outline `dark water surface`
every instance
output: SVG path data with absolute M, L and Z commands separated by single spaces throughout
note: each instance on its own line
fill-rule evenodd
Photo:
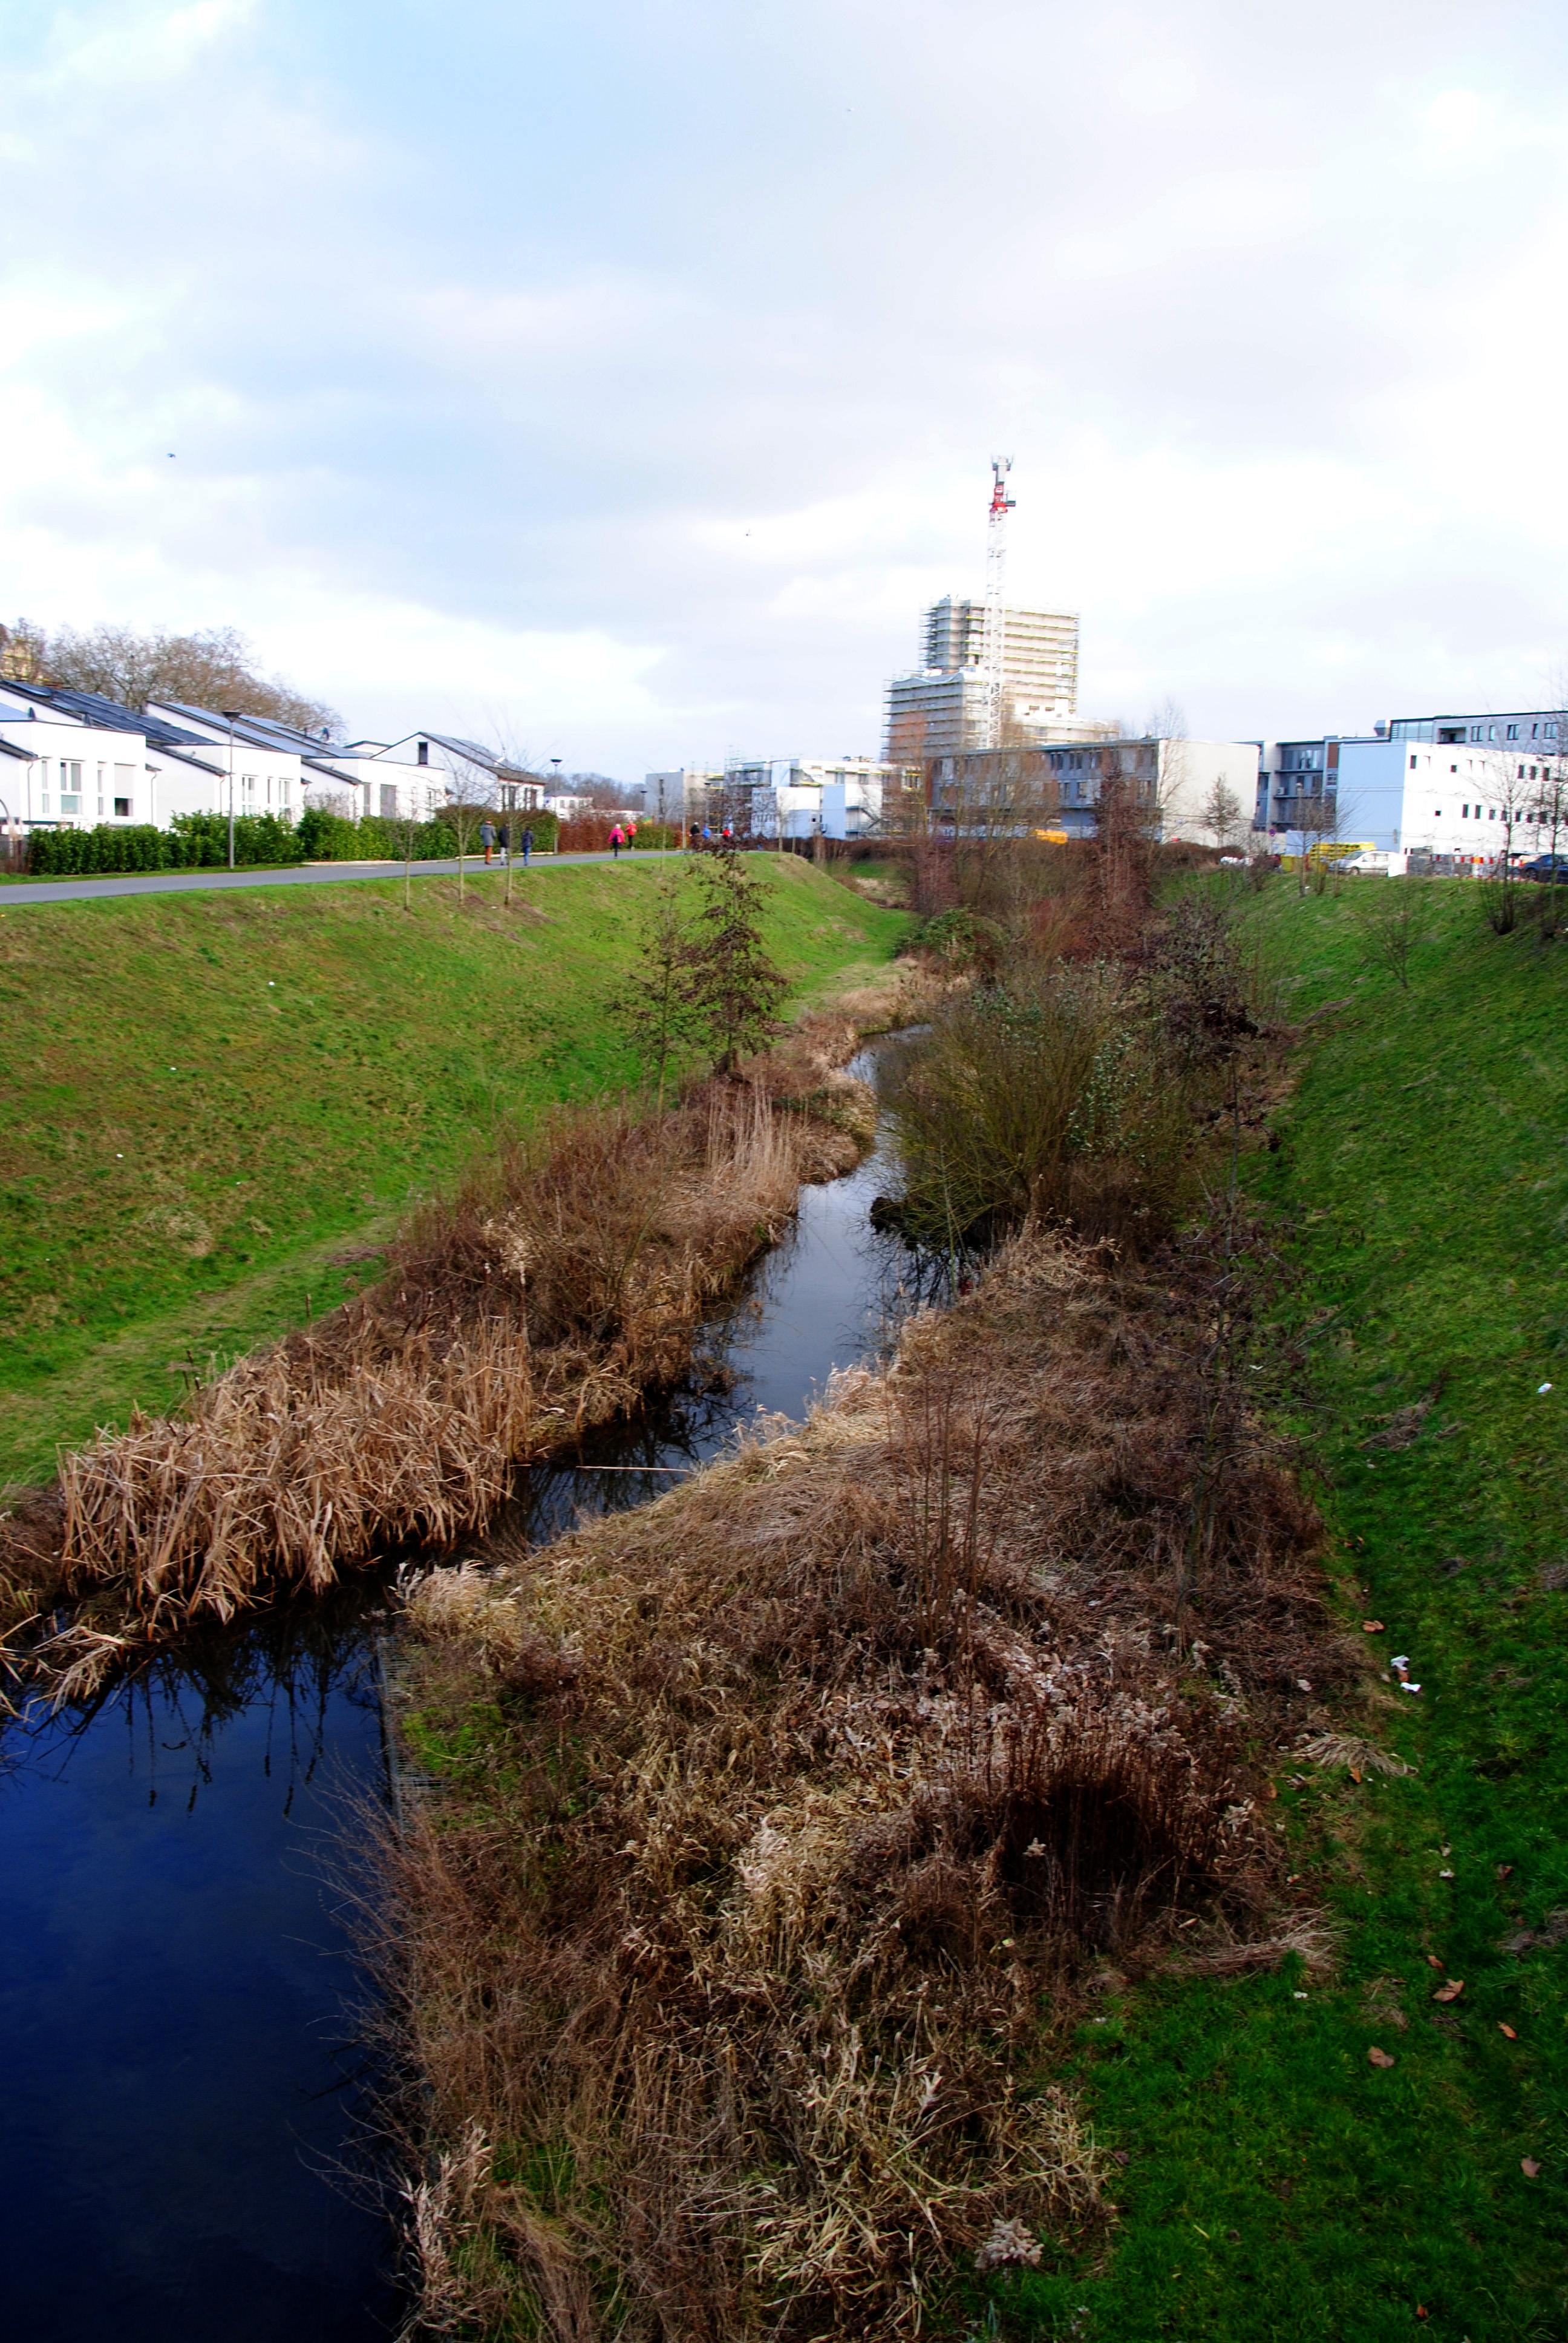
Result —
M 342 1894 L 330 1881 L 347 1798 L 386 1795 L 377 1650 L 378 1592 L 369 1580 L 325 1605 L 191 1644 L 90 1715 L 35 1720 L 0 1739 L 0 2338 L 63 2343 L 376 2343 L 398 2324 L 387 2218 L 333 2178 L 363 2118 L 366 2081 L 345 2013 L 357 1987 Z M 895 1241 L 870 1233 L 866 1212 L 891 1171 L 880 1151 L 842 1181 L 804 1192 L 798 1229 L 758 1271 L 739 1305 L 709 1329 L 700 1390 L 598 1438 L 574 1464 L 521 1475 L 513 1526 L 547 1535 L 581 1513 L 639 1502 L 673 1485 L 668 1471 L 710 1458 L 762 1409 L 800 1416 L 836 1368 L 876 1353 L 922 1289 L 919 1267 Z M 866 1052 L 853 1070 L 872 1080 L 902 1045 Z

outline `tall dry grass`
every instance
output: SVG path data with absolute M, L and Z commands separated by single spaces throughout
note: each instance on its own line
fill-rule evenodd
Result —
M 485 1551 L 414 1589 L 401 1707 L 409 1762 L 426 1776 L 407 1832 L 386 1849 L 395 1903 L 383 1966 L 417 2095 L 408 2113 L 428 2333 L 528 2331 L 575 2341 L 920 2333 L 961 2261 L 1032 2255 L 1045 2228 L 1108 2220 L 1102 2157 L 1069 2093 L 1038 2084 L 1040 2025 L 1067 2026 L 1091 1972 L 1135 1967 L 1181 1954 L 1245 1966 L 1282 1957 L 1276 1849 L 1252 1800 L 1242 1742 L 1282 1730 L 1308 1707 L 1298 1679 L 1320 1684 L 1360 1662 L 1327 1633 L 1312 1564 L 1318 1524 L 1255 1424 L 1228 1448 L 1191 1642 L 1170 1626 L 1204 1428 L 1190 1357 L 1208 1302 L 1204 1275 L 1171 1262 L 1157 1304 L 1083 1247 L 1033 1231 L 1007 1251 L 972 1299 L 910 1328 L 892 1369 L 845 1377 L 805 1426 L 784 1426 L 641 1513 L 607 1517 L 536 1554 Z
M 513 1471 L 679 1378 L 704 1314 L 790 1219 L 801 1181 L 828 1177 L 853 1163 L 870 1130 L 869 1098 L 836 1070 L 856 1039 L 846 1020 L 818 1019 L 743 1080 L 709 1083 L 662 1118 L 612 1105 L 562 1115 L 481 1163 L 453 1197 L 425 1206 L 396 1242 L 382 1282 L 315 1327 L 238 1363 L 195 1393 L 182 1414 L 132 1423 L 63 1461 L 57 1487 L 0 1523 L 0 1627 L 69 1603 L 74 1619 L 29 1654 L 64 1694 L 80 1692 L 117 1660 L 203 1615 L 223 1617 L 291 1588 L 315 1592 L 407 1539 L 444 1541 L 485 1524 L 507 1493 Z

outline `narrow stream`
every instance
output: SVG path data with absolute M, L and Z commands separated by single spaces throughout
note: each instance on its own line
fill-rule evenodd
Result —
M 330 1875 L 347 1800 L 386 1795 L 377 1661 L 380 1589 L 367 1579 L 323 1604 L 188 1643 L 92 1713 L 35 1720 L 0 1738 L 0 2246 L 8 2334 L 75 2343 L 375 2343 L 399 2323 L 387 2215 L 343 2182 L 371 2088 L 348 2012 L 357 1988 L 344 1896 Z M 801 1416 L 836 1368 L 875 1355 L 922 1292 L 920 1267 L 895 1240 L 872 1234 L 866 1213 L 892 1171 L 880 1146 L 854 1173 L 803 1194 L 796 1230 L 758 1269 L 738 1305 L 709 1329 L 697 1389 L 635 1424 L 609 1427 L 568 1464 L 520 1474 L 514 1524 L 542 1539 L 582 1514 L 641 1502 L 718 1452 L 761 1409 Z M 867 1051 L 851 1070 L 875 1082 L 905 1038 Z

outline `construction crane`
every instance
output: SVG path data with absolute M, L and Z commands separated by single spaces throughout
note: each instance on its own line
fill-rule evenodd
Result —
M 1003 741 L 1005 697 L 1005 570 L 1007 516 L 1016 502 L 1005 490 L 1013 460 L 1009 458 L 992 458 L 993 490 L 989 511 L 983 649 L 986 690 L 983 747 L 999 749 Z

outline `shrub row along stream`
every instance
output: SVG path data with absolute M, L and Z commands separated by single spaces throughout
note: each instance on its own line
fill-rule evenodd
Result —
M 311 1328 L 246 1359 L 195 1393 L 182 1414 L 133 1424 L 65 1460 L 57 1484 L 19 1505 L 0 1527 L 0 1617 L 18 1657 L 68 1699 L 200 1615 L 224 1616 L 291 1589 L 314 1592 L 409 1539 L 441 1544 L 487 1523 L 517 1470 L 679 1379 L 706 1312 L 789 1222 L 801 1182 L 831 1177 L 857 1161 L 873 1123 L 869 1097 L 839 1070 L 859 1038 L 848 1017 L 818 1016 L 741 1078 L 709 1081 L 663 1115 L 610 1107 L 563 1115 L 477 1169 L 455 1198 L 425 1209 L 391 1249 L 389 1272 L 376 1287 Z M 28 1624 L 69 1604 L 69 1622 L 41 1640 Z

